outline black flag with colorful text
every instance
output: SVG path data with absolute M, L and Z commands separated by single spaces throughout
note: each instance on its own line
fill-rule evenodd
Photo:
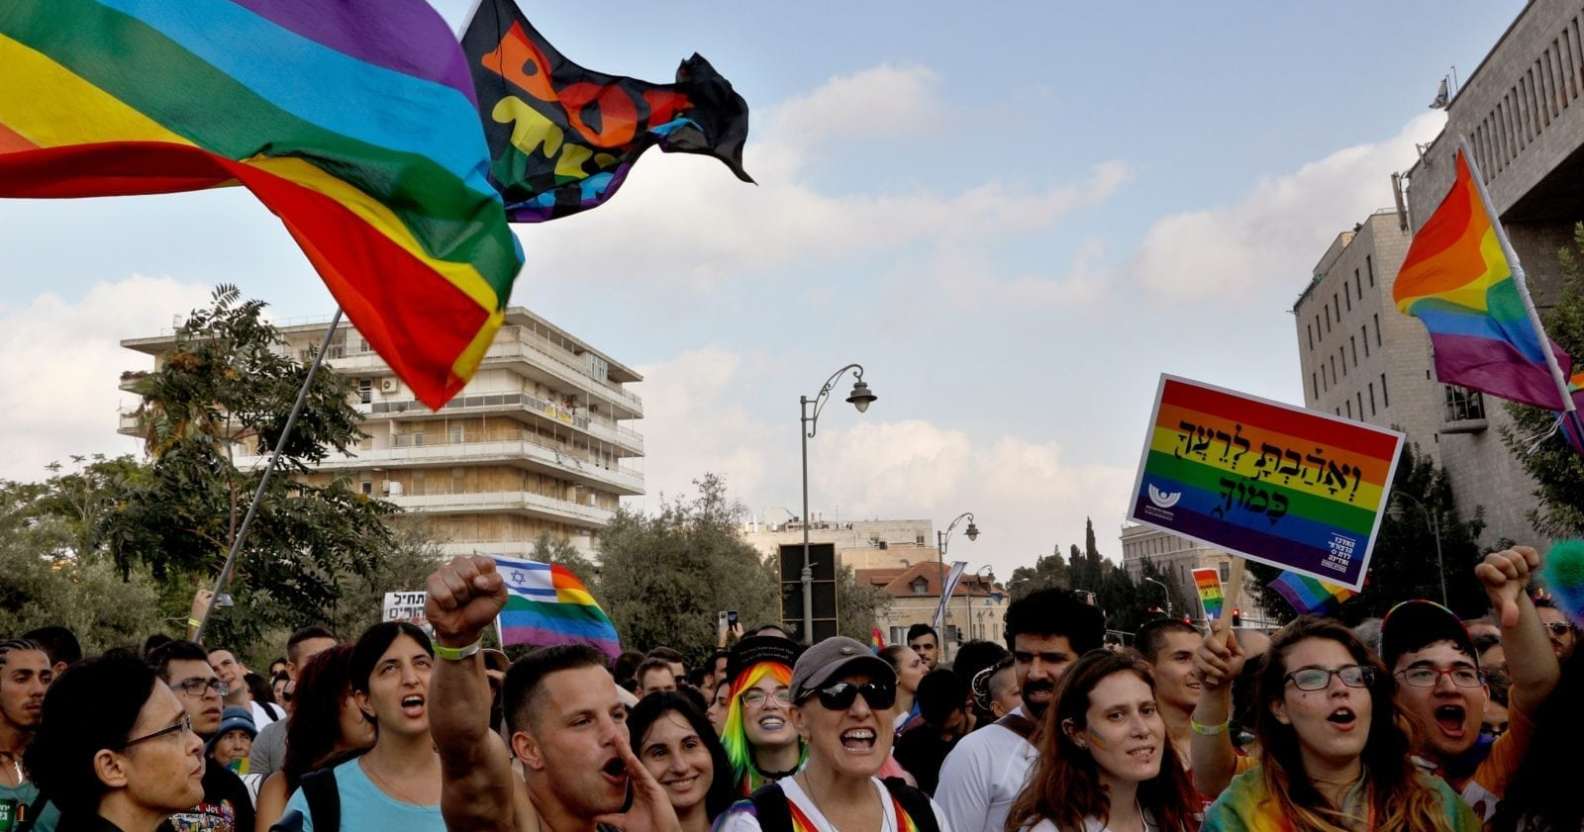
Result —
M 491 154 L 490 180 L 505 199 L 509 221 L 540 222 L 566 216 L 601 205 L 616 192 L 643 151 L 656 144 L 666 151 L 705 154 L 721 159 L 742 181 L 752 182 L 741 163 L 748 127 L 748 104 L 704 58 L 696 54 L 679 65 L 675 84 L 659 84 L 587 70 L 565 58 L 535 30 L 512 0 L 483 0 L 461 39 L 477 93 L 479 109 Z

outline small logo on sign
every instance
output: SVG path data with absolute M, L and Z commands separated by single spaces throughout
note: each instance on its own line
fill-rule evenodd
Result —
M 1157 507 L 1164 509 L 1169 509 L 1173 507 L 1180 501 L 1182 495 L 1181 491 L 1169 493 L 1164 492 L 1151 483 L 1148 487 L 1148 495 L 1151 502 Z

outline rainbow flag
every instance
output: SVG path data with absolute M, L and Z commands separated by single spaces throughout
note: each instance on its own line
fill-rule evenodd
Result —
M 1129 518 L 1246 558 L 1355 587 L 1361 587 L 1404 436 L 1398 432 L 1338 418 L 1172 376 L 1163 376 L 1149 427 Z
M 879 627 L 873 627 L 871 631 L 871 647 L 877 654 L 887 646 L 883 633 Z
M 564 566 L 495 556 L 494 561 L 507 586 L 508 600 L 497 621 L 503 645 L 522 644 L 537 646 L 578 643 L 591 644 L 614 658 L 621 653 L 620 640 L 614 625 L 590 594 L 580 579 Z
M 1218 570 L 1214 568 L 1196 568 L 1191 571 L 1206 620 L 1218 620 L 1222 618 L 1224 607 L 1224 596 Z
M 1514 401 L 1559 411 L 1565 409 L 1557 382 L 1547 362 L 1546 350 L 1551 348 L 1565 377 L 1572 364 L 1567 353 L 1549 342 L 1530 315 L 1523 293 L 1499 242 L 1494 218 L 1488 213 L 1463 151 L 1455 156 L 1455 181 L 1443 202 L 1414 237 L 1392 289 L 1399 311 L 1419 318 L 1431 337 L 1438 379 L 1444 383 L 1456 384 Z
M 278 215 L 360 333 L 430 408 L 439 408 L 471 378 L 499 326 L 523 257 L 499 196 L 486 177 L 490 158 L 463 52 L 446 22 L 423 0 L 9 0 L 0 7 L 0 197 L 88 197 L 177 192 L 240 184 Z
M 1267 585 L 1287 601 L 1297 613 L 1308 615 L 1322 615 L 1334 613 L 1341 604 L 1354 597 L 1357 593 L 1343 586 L 1292 572 L 1284 572 Z

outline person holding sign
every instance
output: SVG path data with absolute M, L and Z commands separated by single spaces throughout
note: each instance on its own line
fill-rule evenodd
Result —
M 1202 829 L 1208 832 L 1242 832 L 1246 830 L 1302 829 L 1329 832 L 1388 829 L 1403 832 L 1477 832 L 1481 822 L 1444 780 L 1418 771 L 1411 761 L 1409 740 L 1394 718 L 1395 681 L 1349 630 L 1334 622 L 1303 616 L 1278 632 L 1258 676 L 1256 729 L 1261 745 L 1260 767 L 1238 776 L 1207 811 Z

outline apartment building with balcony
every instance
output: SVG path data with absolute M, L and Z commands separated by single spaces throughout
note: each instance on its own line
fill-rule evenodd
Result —
M 363 416 L 361 427 L 367 435 L 351 454 L 332 454 L 308 478 L 322 483 L 343 476 L 364 493 L 386 499 L 422 521 L 445 555 L 476 553 L 527 556 L 539 535 L 547 533 L 591 552 L 598 532 L 611 521 L 620 497 L 643 494 L 643 473 L 634 463 L 644 455 L 643 437 L 628 425 L 643 417 L 642 400 L 626 386 L 643 380 L 636 372 L 526 309 L 513 306 L 472 381 L 438 412 L 427 409 L 349 323 L 337 327 L 325 364 L 355 382 L 354 406 Z M 328 320 L 280 325 L 288 350 L 306 360 L 324 339 Z M 123 347 L 153 356 L 157 369 L 174 343 L 173 334 L 123 340 Z M 121 413 L 121 433 L 141 435 L 135 406 Z M 239 455 L 238 467 L 263 465 L 263 456 Z

